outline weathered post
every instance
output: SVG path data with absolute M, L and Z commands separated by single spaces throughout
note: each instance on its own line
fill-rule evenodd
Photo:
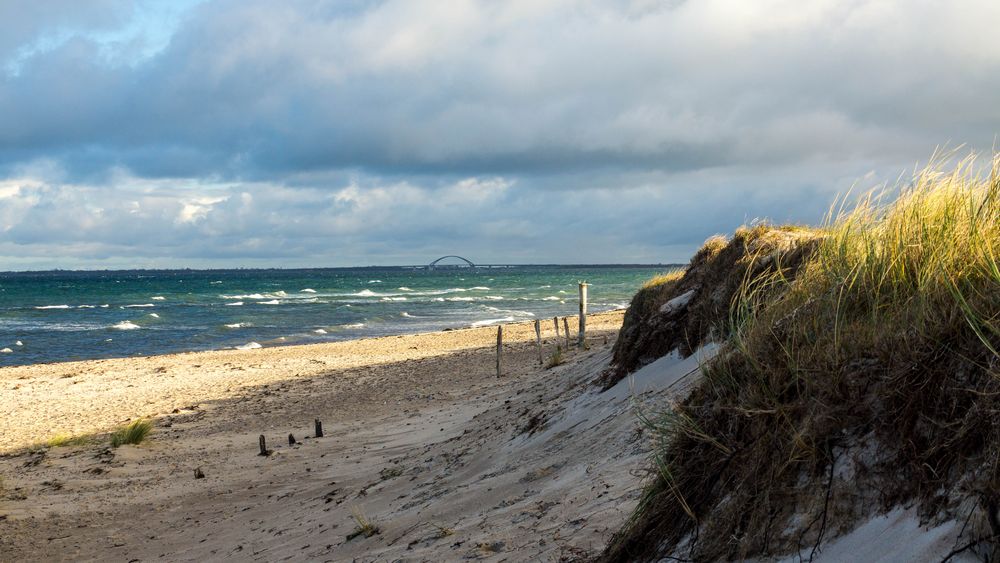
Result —
M 553 317 L 554 328 L 555 330 L 557 342 L 560 337 L 560 333 L 559 326 L 558 317 Z
M 568 325 L 568 317 L 563 317 L 563 325 L 566 343 L 566 348 L 568 352 L 570 347 L 571 339 L 570 333 Z
M 502 377 L 501 376 L 501 366 L 502 346 L 503 336 L 502 338 L 503 329 L 501 324 L 497 329 L 497 337 L 496 360 L 496 373 L 498 378 Z
M 314 424 L 315 428 L 314 435 L 317 438 L 324 437 L 322 423 L 319 419 L 315 419 Z
M 587 299 L 587 292 L 588 284 L 585 282 L 579 282 L 579 321 L 578 346 L 582 348 L 585 347 L 586 329 Z
M 544 364 L 543 354 L 541 340 L 541 329 L 540 320 L 536 319 L 534 322 L 534 327 L 536 335 L 536 346 L 538 355 L 539 365 Z
M 259 445 L 260 451 L 259 456 L 269 456 L 271 452 L 266 448 L 266 440 L 264 435 L 259 435 Z
M 295 445 L 297 442 L 293 434 L 290 433 L 288 436 L 288 442 L 290 446 Z

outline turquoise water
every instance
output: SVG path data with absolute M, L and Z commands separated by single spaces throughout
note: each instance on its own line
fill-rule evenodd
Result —
M 257 270 L 0 273 L 0 355 L 0 365 L 19 365 L 46 362 L 155 354 L 185 351 L 309 343 L 487 325 L 574 314 L 578 306 L 578 281 L 588 281 L 591 312 L 624 307 L 643 281 L 669 268 L 661 266 L 635 267 L 573 266 L 525 266 L 501 268 L 453 269 L 372 268 L 296 270 Z

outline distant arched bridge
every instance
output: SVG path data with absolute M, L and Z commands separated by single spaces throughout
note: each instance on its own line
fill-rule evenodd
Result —
M 437 266 L 437 264 L 443 260 L 450 258 L 455 258 L 465 262 L 469 267 L 475 268 L 476 266 L 473 262 L 463 257 L 455 255 L 446 255 L 448 256 L 443 256 L 431 262 L 427 267 L 432 269 Z

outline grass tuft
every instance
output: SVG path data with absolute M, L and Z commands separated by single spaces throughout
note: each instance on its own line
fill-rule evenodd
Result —
M 138 419 L 112 433 L 111 438 L 111 446 L 116 448 L 123 445 L 130 444 L 138 444 L 144 441 L 152 429 L 152 423 L 145 419 Z
M 356 528 L 345 537 L 349 541 L 357 537 L 362 536 L 368 538 L 381 533 L 380 528 L 371 521 L 357 505 L 351 508 L 352 516 L 356 523 Z
M 58 434 L 46 441 L 46 445 L 51 448 L 60 447 L 77 446 L 86 445 L 94 442 L 96 438 L 92 435 L 76 435 Z

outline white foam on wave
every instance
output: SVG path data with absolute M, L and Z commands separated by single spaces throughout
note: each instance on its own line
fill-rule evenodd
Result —
M 301 293 L 316 293 L 316 290 L 311 288 L 305 288 L 300 290 Z
M 378 284 L 383 283 L 382 280 L 377 280 L 371 280 L 367 283 L 372 284 Z
M 443 302 L 446 300 L 443 298 L 437 297 L 439 298 L 434 298 L 433 301 L 438 302 Z
M 474 301 L 475 299 L 471 297 L 450 297 L 445 299 L 448 301 L 455 302 L 463 302 Z
M 354 294 L 353 293 L 354 296 L 365 297 L 374 297 L 379 295 L 374 292 L 370 290 L 366 289 L 361 291 Z
M 475 327 L 487 326 L 504 322 L 511 322 L 515 320 L 513 316 L 509 316 L 501 318 L 493 319 L 489 319 L 473 322 L 470 326 Z
M 287 295 L 288 294 L 284 291 L 280 290 L 276 292 L 273 292 L 271 295 L 278 297 L 286 297 Z
M 144 308 L 155 307 L 155 305 L 151 303 L 148 303 L 144 304 L 131 304 L 122 306 L 122 308 Z
M 92 309 L 96 307 L 95 305 L 79 305 L 75 308 L 80 309 Z
M 351 329 L 362 328 L 366 325 L 363 323 L 350 323 L 352 324 L 347 324 L 341 325 L 341 328 L 349 328 Z
M 153 296 L 151 299 L 155 301 L 162 301 L 166 299 L 164 296 Z
M 267 301 L 262 301 L 258 302 L 258 304 L 263 305 L 279 305 L 281 301 L 277 300 L 271 300 Z
M 210 285 L 214 285 L 221 284 L 224 282 L 220 280 L 216 280 L 218 281 L 214 281 L 210 282 Z
M 252 326 L 252 324 L 250 323 L 239 322 L 235 323 L 227 324 L 224 325 L 225 327 L 234 329 L 239 328 L 244 328 Z
M 159 318 L 159 315 L 156 313 L 150 313 L 148 316 L 155 318 Z
M 129 321 L 122 321 L 111 326 L 110 328 L 118 330 L 132 330 L 138 329 L 142 328 L 138 325 Z
M 262 345 L 256 342 L 250 342 L 246 344 L 240 345 L 233 347 L 237 350 L 249 350 L 258 349 L 262 348 Z
M 566 294 L 567 292 L 564 290 L 559 290 L 558 293 L 562 294 Z
M 48 305 L 46 306 L 36 306 L 35 309 L 38 310 L 42 310 L 63 309 L 67 309 L 72 308 L 68 305 Z
M 242 301 L 239 301 L 235 302 L 227 303 L 226 306 L 240 306 L 244 305 L 244 302 Z
M 2 348 L 4 349 L 0 349 L 0 353 L 11 353 L 14 351 L 10 348 Z
M 488 295 L 483 297 L 483 299 L 495 301 L 506 299 L 502 296 L 496 296 Z
M 23 346 L 23 345 L 22 341 L 19 340 L 15 342 L 16 347 L 17 346 Z
M 254 294 L 232 295 L 220 295 L 221 298 L 226 299 L 240 300 L 247 299 L 253 299 L 262 300 L 268 298 L 264 295 L 259 293 L 252 293 Z
M 317 334 L 327 334 L 327 331 L 321 328 L 314 330 L 313 332 Z
M 382 296 L 381 301 L 390 302 L 403 301 L 407 301 L 407 297 L 383 297 Z
M 99 308 L 107 308 L 111 306 L 108 304 L 103 304 L 99 306 L 101 307 Z
M 474 287 L 468 289 L 470 290 L 476 290 L 487 291 L 491 288 L 483 286 L 482 286 L 478 286 Z
M 404 286 L 397 288 L 398 290 L 403 291 L 413 291 L 412 289 Z
M 544 301 L 558 301 L 561 299 L 557 296 L 550 296 L 542 299 Z

